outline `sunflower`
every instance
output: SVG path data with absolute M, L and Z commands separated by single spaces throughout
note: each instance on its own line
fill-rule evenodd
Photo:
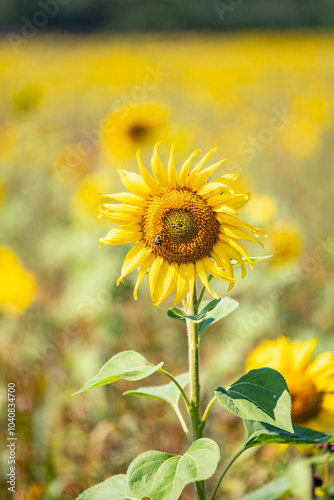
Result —
M 249 356 L 246 363 L 246 371 L 263 367 L 270 367 L 280 372 L 286 380 L 292 398 L 292 419 L 293 423 L 314 429 L 326 432 L 328 428 L 334 429 L 334 357 L 329 351 L 321 354 L 311 361 L 312 355 L 318 340 L 314 339 L 305 342 L 297 341 L 292 341 L 285 337 L 281 337 L 275 341 L 263 341 Z
M 124 158 L 131 157 L 140 146 L 149 146 L 155 143 L 167 127 L 168 112 L 164 106 L 156 103 L 144 103 L 133 106 L 121 107 L 120 110 L 111 113 L 106 119 L 103 129 L 103 135 L 105 147 L 113 153 L 118 158 Z
M 141 176 L 126 171 L 119 167 L 119 172 L 123 185 L 129 192 L 106 195 L 102 197 L 99 207 L 100 217 L 105 216 L 112 222 L 120 225 L 110 230 L 105 237 L 100 239 L 100 244 L 115 245 L 130 243 L 136 243 L 126 255 L 117 285 L 130 273 L 140 267 L 133 296 L 137 299 L 137 290 L 147 272 L 151 298 L 157 306 L 176 288 L 176 303 L 181 302 L 189 292 L 188 305 L 193 294 L 196 273 L 204 286 L 213 297 L 219 298 L 210 286 L 207 273 L 230 284 L 230 290 L 235 282 L 231 258 L 240 264 L 243 278 L 246 273 L 244 259 L 252 268 L 252 263 L 245 249 L 239 240 L 247 240 L 257 242 L 259 234 L 266 235 L 263 231 L 239 220 L 236 216 L 238 209 L 246 204 L 250 197 L 250 193 L 235 194 L 231 186 L 239 175 L 230 174 L 219 177 L 212 182 L 207 180 L 218 168 L 224 160 L 203 169 L 205 163 L 217 149 L 215 148 L 209 151 L 190 172 L 192 160 L 201 150 L 194 151 L 177 173 L 174 160 L 174 144 L 171 148 L 167 171 L 162 164 L 157 149 L 159 142 L 155 147 L 151 162 L 154 178 L 147 170 L 141 160 L 139 149 L 137 153 L 137 160 Z

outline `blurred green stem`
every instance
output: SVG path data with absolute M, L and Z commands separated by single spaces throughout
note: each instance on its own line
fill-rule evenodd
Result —
M 191 419 L 193 442 L 202 437 L 202 433 L 200 411 L 200 393 L 199 370 L 199 340 L 197 324 L 188 319 L 186 320 L 188 336 L 189 371 L 190 377 L 190 408 L 189 410 Z M 196 293 L 196 285 L 195 287 L 193 296 L 189 308 L 187 308 L 187 315 L 196 315 L 198 312 L 198 305 Z M 204 481 L 200 482 L 196 482 L 196 500 L 206 500 Z
M 225 467 L 220 476 L 211 495 L 209 500 L 214 500 L 215 497 L 221 483 L 225 475 L 229 469 L 232 465 L 237 459 L 247 448 L 242 448 L 232 457 Z

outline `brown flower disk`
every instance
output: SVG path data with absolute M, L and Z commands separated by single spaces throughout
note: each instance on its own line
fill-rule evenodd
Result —
M 166 188 L 157 193 L 147 204 L 142 222 L 142 229 L 145 242 L 155 254 L 162 257 L 168 262 L 187 263 L 195 262 L 209 254 L 218 239 L 219 229 L 219 223 L 214 212 L 205 200 L 186 187 Z

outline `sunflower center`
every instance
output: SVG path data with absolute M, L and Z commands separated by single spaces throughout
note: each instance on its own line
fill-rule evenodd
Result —
M 147 204 L 142 223 L 142 229 L 145 241 L 155 254 L 160 256 L 169 262 L 186 263 L 194 262 L 208 255 L 217 241 L 219 232 L 219 223 L 212 209 L 205 200 L 186 187 L 166 188 L 156 193 Z
M 291 381 L 287 380 L 288 386 L 290 391 L 292 402 L 292 421 L 297 424 L 302 424 L 316 417 L 321 409 L 322 397 L 322 393 L 318 392 L 313 382 L 304 378 L 299 380 L 296 376 L 291 377 Z
M 143 141 L 148 132 L 148 127 L 144 125 L 135 123 L 130 126 L 128 130 L 128 133 L 131 139 L 135 142 L 138 142 Z

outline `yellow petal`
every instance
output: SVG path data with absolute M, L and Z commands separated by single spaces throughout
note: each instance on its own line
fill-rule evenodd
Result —
M 144 241 L 140 241 L 132 247 L 125 257 L 122 268 L 120 277 L 117 281 L 117 287 L 125 276 L 129 274 L 140 266 L 148 256 L 152 253 L 150 249 L 146 245 Z
M 141 217 L 134 217 L 133 214 L 129 213 L 113 213 L 108 211 L 104 211 L 100 210 L 100 216 L 104 216 L 110 220 L 112 222 L 116 224 L 123 225 L 139 225 L 141 221 Z
M 145 183 L 146 184 L 153 194 L 157 192 L 161 189 L 159 185 L 158 184 L 147 170 L 142 162 L 140 157 L 141 151 L 141 149 L 138 149 L 136 154 L 137 158 L 137 162 L 140 170 L 141 175 Z
M 202 261 L 207 271 L 213 276 L 223 281 L 236 282 L 237 280 L 230 276 L 222 269 L 217 266 L 209 257 L 206 257 L 202 259 Z
M 177 182 L 178 186 L 184 186 L 188 177 L 190 168 L 193 158 L 201 152 L 201 150 L 195 150 L 185 162 L 182 166 L 179 173 L 178 180 Z
M 211 200 L 215 202 L 217 197 L 218 203 L 221 203 L 227 199 L 231 198 L 234 194 L 234 192 L 229 186 L 213 181 L 215 182 L 209 182 L 204 184 L 197 192 L 200 196 L 201 195 L 205 200 L 206 198 L 211 205 Z M 221 195 L 223 198 L 221 199 Z
M 211 252 L 212 257 L 221 268 L 225 269 L 226 273 L 232 277 L 233 277 L 233 267 L 232 267 L 230 259 L 228 255 L 224 250 L 222 243 L 218 240 L 217 244 L 214 246 Z
M 195 265 L 196 267 L 196 271 L 202 283 L 207 290 L 214 298 L 219 299 L 219 297 L 211 288 L 208 281 L 206 274 L 206 270 L 204 264 L 201 260 L 197 260 Z
M 230 225 L 221 224 L 220 228 L 223 233 L 231 237 L 259 243 L 263 248 L 263 244 L 257 239 L 257 237 L 246 232 L 245 231 Z M 217 214 L 217 217 L 219 221 L 219 214 Z
M 215 147 L 210 150 L 196 166 L 195 166 L 190 175 L 193 176 L 191 177 L 198 175 L 206 161 L 208 160 L 217 149 L 217 147 Z
M 125 171 L 119 167 L 118 170 L 123 184 L 125 188 L 133 194 L 140 197 L 147 199 L 150 197 L 150 190 L 143 180 L 142 177 L 137 174 Z
M 141 213 L 141 210 L 140 210 L 136 207 L 130 205 L 124 204 L 112 204 L 106 203 L 102 205 L 99 204 L 99 208 L 101 211 L 107 209 L 110 211 L 116 212 L 118 213 L 122 212 L 126 213 L 130 213 L 134 215 Z
M 137 300 L 137 294 L 139 286 L 141 283 L 146 274 L 148 269 L 154 261 L 155 260 L 155 256 L 152 252 L 142 264 L 142 265 L 138 273 L 138 274 L 133 295 L 134 299 Z
M 188 296 L 187 307 L 190 307 L 194 294 L 195 283 L 196 275 L 196 271 L 195 267 L 193 263 L 189 263 L 191 264 L 187 264 L 187 272 L 189 284 L 189 289 Z
M 154 303 L 156 301 L 158 297 L 156 299 L 155 292 L 160 288 L 161 282 L 160 284 L 161 280 L 160 271 L 163 265 L 164 261 L 165 260 L 161 257 L 156 257 L 150 268 L 148 275 L 148 282 L 151 298 Z
M 221 245 L 226 254 L 236 261 L 240 265 L 242 274 L 242 278 L 244 278 L 246 274 L 246 268 L 243 260 L 241 255 L 235 248 L 228 244 L 221 241 Z M 253 267 L 253 265 L 251 262 L 251 267 Z
M 117 245 L 121 244 L 134 243 L 142 238 L 142 232 L 137 229 L 141 226 L 135 226 L 134 228 L 125 226 L 124 228 L 115 228 L 111 229 L 105 237 L 100 239 L 100 243 L 108 245 Z
M 251 232 L 254 234 L 260 234 L 265 237 L 267 237 L 267 234 L 262 230 L 243 221 L 239 220 L 239 219 L 228 214 L 220 214 L 219 217 L 220 222 L 235 226 L 240 228 Z
M 315 348 L 317 341 L 316 337 L 305 342 L 294 341 L 292 344 L 292 358 L 294 361 L 294 368 L 300 371 L 304 371 L 310 364 L 311 358 Z
M 160 142 L 158 142 L 155 146 L 151 162 L 152 170 L 155 177 L 161 187 L 168 187 L 168 177 L 160 159 L 157 149 L 160 144 Z
M 219 167 L 226 160 L 222 160 L 217 163 L 209 167 L 208 167 L 201 172 L 197 173 L 193 172 L 189 175 L 187 182 L 187 186 L 196 191 L 205 185 L 205 184 L 207 180 Z
M 175 305 L 184 299 L 187 294 L 189 290 L 189 286 L 187 270 L 187 264 L 183 263 L 181 263 L 178 268 L 177 273 L 177 282 L 176 299 L 174 305 Z
M 141 196 L 138 196 L 128 192 L 123 192 L 119 193 L 103 195 L 99 198 L 102 203 L 106 199 L 111 199 L 129 205 L 139 206 L 143 206 L 146 202 Z
M 170 155 L 168 165 L 168 183 L 169 187 L 175 187 L 177 183 L 177 173 L 175 165 L 174 156 L 175 143 L 173 143 L 171 147 Z
M 155 304 L 157 306 L 174 290 L 176 286 L 178 273 L 177 274 L 178 264 L 176 263 L 172 263 L 168 268 L 164 281 L 164 284 L 162 292 L 159 298 Z
M 252 193 L 250 192 L 246 193 L 244 193 L 235 195 L 229 202 L 229 203 L 233 208 L 238 209 L 239 209 L 246 205 L 249 201 L 251 197 Z
M 235 215 L 239 214 L 238 213 L 235 209 L 229 206 L 228 204 L 224 203 L 225 204 L 210 206 L 212 206 L 213 211 L 215 211 L 217 215 L 217 216 L 221 213 L 225 213 Z

